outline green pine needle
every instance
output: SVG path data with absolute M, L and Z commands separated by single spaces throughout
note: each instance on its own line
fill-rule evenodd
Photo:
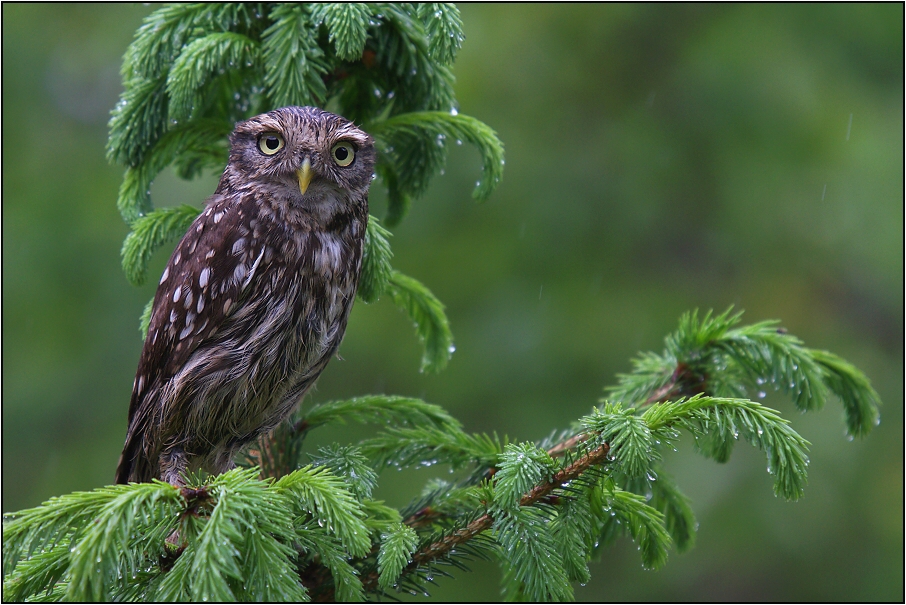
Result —
M 372 13 L 368 4 L 360 3 L 324 3 L 315 5 L 312 9 L 312 19 L 316 24 L 323 22 L 327 29 L 329 41 L 335 45 L 336 55 L 343 61 L 355 61 L 361 58 L 367 38 L 369 23 Z
M 386 590 L 393 586 L 399 579 L 400 575 L 410 560 L 412 554 L 418 546 L 418 536 L 414 530 L 403 524 L 399 523 L 391 526 L 381 537 L 381 544 L 378 556 L 379 586 Z
M 697 437 L 708 436 L 712 439 L 704 444 L 719 448 L 742 437 L 767 455 L 768 463 L 768 472 L 775 476 L 774 490 L 776 494 L 790 500 L 796 500 L 802 495 L 807 477 L 808 458 L 807 453 L 809 443 L 789 427 L 789 422 L 776 411 L 749 400 L 717 398 L 698 396 L 690 399 L 656 405 L 647 410 L 642 417 L 652 431 L 673 426 L 680 426 L 689 430 Z M 703 453 L 710 454 L 711 450 L 703 448 Z
M 430 55 L 436 60 L 446 65 L 452 65 L 464 39 L 462 24 L 459 11 L 455 4 L 447 3 L 418 3 L 417 8 L 417 13 L 423 24 L 430 40 L 428 50 Z
M 229 70 L 244 68 L 252 70 L 260 69 L 260 44 L 246 36 L 233 32 L 216 32 L 195 40 L 183 48 L 171 67 L 167 81 L 167 92 L 170 98 L 169 107 L 169 118 L 172 123 L 190 119 L 196 111 L 196 106 L 201 105 L 203 87 L 211 77 Z
M 271 100 L 274 108 L 292 105 L 321 105 L 326 98 L 326 89 L 321 77 L 329 71 L 329 66 L 324 60 L 324 53 L 317 43 L 315 30 L 305 9 L 298 5 L 288 3 L 277 5 L 269 15 L 274 23 L 263 33 L 263 56 L 265 72 L 264 79 L 268 96 Z
M 542 512 L 534 507 L 520 507 L 500 516 L 494 523 L 494 535 L 498 544 L 504 570 L 504 592 L 510 601 L 522 595 L 529 601 L 563 601 L 572 600 L 573 592 L 564 566 L 561 552 L 556 549 L 557 543 Z
M 441 428 L 449 426 L 459 430 L 461 425 L 441 407 L 418 399 L 396 396 L 372 395 L 352 399 L 320 403 L 304 414 L 300 422 L 308 429 L 325 425 L 334 422 L 344 423 L 348 420 L 364 423 L 386 424 L 399 427 L 430 426 Z
M 420 367 L 423 371 L 436 372 L 444 368 L 455 350 L 447 318 L 444 312 L 444 306 L 426 287 L 416 280 L 393 270 L 388 286 L 388 292 L 397 306 L 406 312 L 415 324 L 417 334 L 425 347 Z
M 363 522 L 364 514 L 359 504 L 348 490 L 346 482 L 323 467 L 316 468 L 309 465 L 282 477 L 274 483 L 274 488 L 287 494 L 301 510 L 314 516 L 318 523 L 337 535 L 344 547 L 354 556 L 364 556 L 370 549 L 369 531 Z
M 417 197 L 426 190 L 430 177 L 442 168 L 447 145 L 454 141 L 461 142 L 466 141 L 476 146 L 481 156 L 482 164 L 482 175 L 473 192 L 473 197 L 480 201 L 487 199 L 502 179 L 504 163 L 504 153 L 503 144 L 491 128 L 472 117 L 461 115 L 454 111 L 421 111 L 401 114 L 373 124 L 370 128 L 372 134 L 384 143 L 388 163 L 392 164 L 404 192 Z
M 133 231 L 127 236 L 122 249 L 123 268 L 128 280 L 134 285 L 142 285 L 147 277 L 147 266 L 154 252 L 161 246 L 179 237 L 184 233 L 199 214 L 197 209 L 187 205 L 177 207 L 167 208 L 153 211 L 137 219 L 133 224 Z
M 511 510 L 518 506 L 523 495 L 536 485 L 549 480 L 558 469 L 556 464 L 547 452 L 530 443 L 507 444 L 496 465 L 497 471 L 494 476 L 495 496 L 494 505 L 501 510 Z
M 364 245 L 362 265 L 357 293 L 358 297 L 367 303 L 375 302 L 387 289 L 393 269 L 390 264 L 392 253 L 388 239 L 392 234 L 381 226 L 375 217 L 369 216 Z

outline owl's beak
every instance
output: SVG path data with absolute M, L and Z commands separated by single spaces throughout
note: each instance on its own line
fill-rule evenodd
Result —
M 311 168 L 311 163 L 308 157 L 306 157 L 300 169 L 297 170 L 297 174 L 299 182 L 299 187 L 302 194 L 304 195 L 314 175 L 313 171 Z

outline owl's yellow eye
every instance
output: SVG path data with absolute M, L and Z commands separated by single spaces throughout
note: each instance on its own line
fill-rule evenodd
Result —
M 274 132 L 267 132 L 259 136 L 258 143 L 259 150 L 266 155 L 273 155 L 283 148 L 284 142 L 282 136 Z
M 355 148 L 353 144 L 348 142 L 340 142 L 333 146 L 331 150 L 331 154 L 333 159 L 336 164 L 342 167 L 348 166 L 355 160 Z

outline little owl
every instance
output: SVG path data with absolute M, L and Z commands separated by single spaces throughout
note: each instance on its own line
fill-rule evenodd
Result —
M 156 478 L 181 486 L 181 474 L 198 468 L 216 474 L 232 468 L 237 450 L 274 428 L 293 411 L 339 348 L 357 288 L 368 216 L 368 194 L 375 162 L 373 139 L 346 119 L 313 107 L 284 107 L 237 124 L 230 138 L 230 157 L 216 190 L 174 251 L 161 277 L 133 388 L 125 443 L 116 474 L 116 483 L 143 482 Z

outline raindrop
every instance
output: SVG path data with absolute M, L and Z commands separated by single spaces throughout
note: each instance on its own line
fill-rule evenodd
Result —
M 450 114 L 454 116 L 458 115 L 458 111 L 456 107 L 452 107 L 450 110 Z
M 766 397 L 766 393 L 764 391 L 760 391 L 757 393 L 757 397 L 760 399 L 762 399 Z
M 456 350 L 456 349 L 455 345 L 451 344 L 448 348 L 448 353 L 452 355 Z
M 460 146 L 463 144 L 463 141 L 459 139 L 457 139 L 456 142 L 457 145 Z

